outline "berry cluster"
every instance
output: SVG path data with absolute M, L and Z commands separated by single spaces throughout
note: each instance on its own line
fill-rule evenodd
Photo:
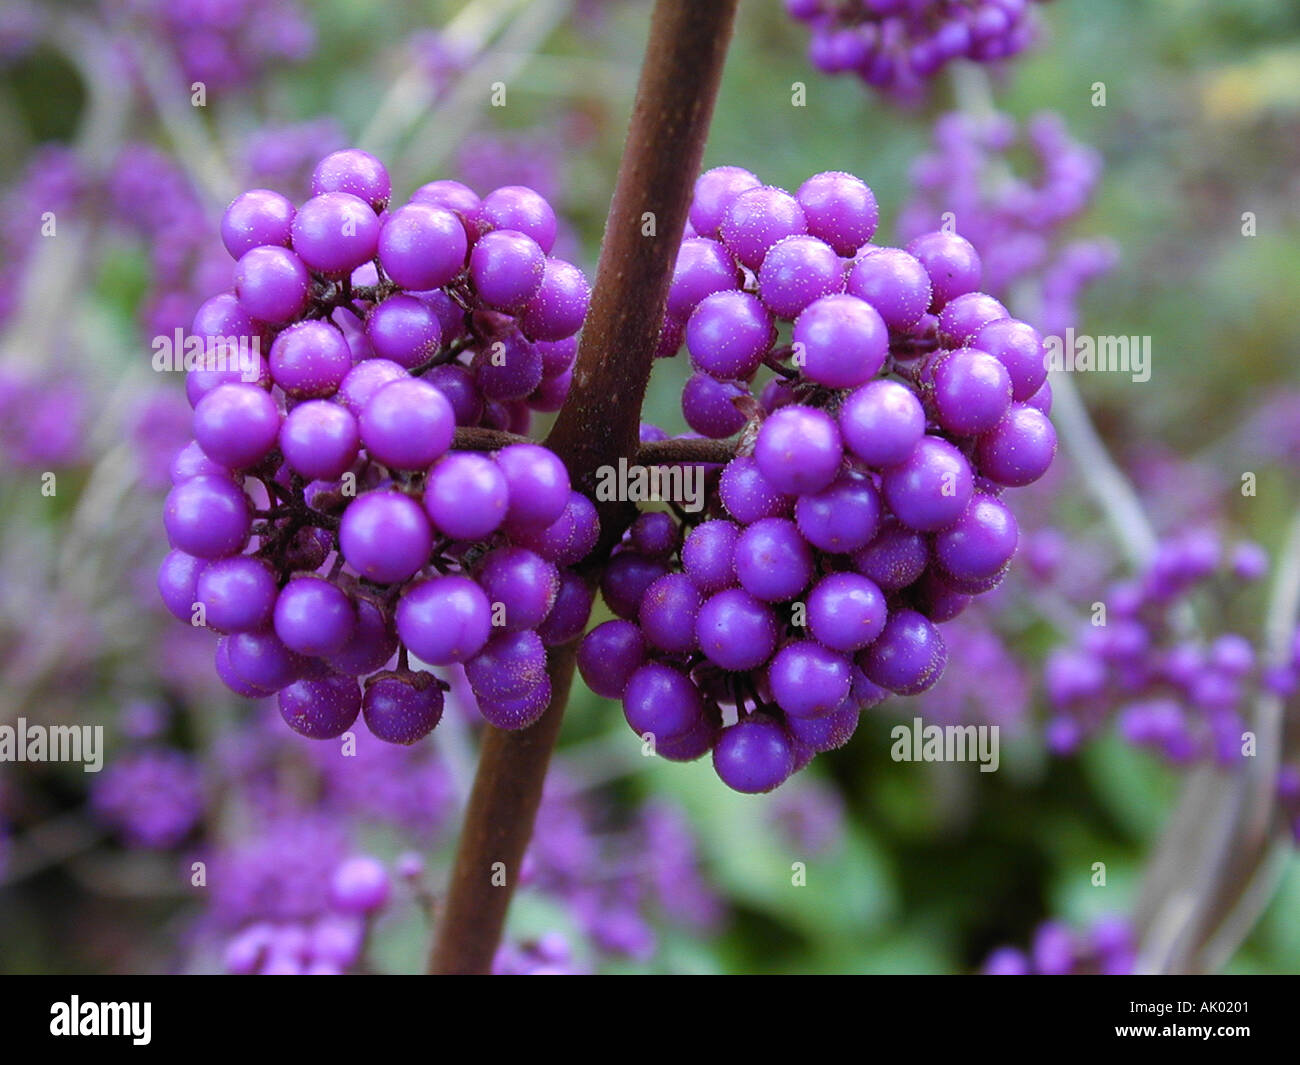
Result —
M 97 819 L 117 831 L 128 846 L 149 849 L 166 849 L 176 846 L 190 834 L 203 815 L 204 803 L 201 767 L 196 759 L 176 748 L 152 744 L 118 758 L 96 777 L 91 790 L 91 805 Z
M 995 62 L 1017 54 L 1033 41 L 1036 28 L 1028 0 L 785 0 L 788 15 L 810 26 L 812 33 L 808 60 L 825 74 L 854 73 L 870 86 L 900 96 L 914 96 L 949 63 L 962 58 L 982 63 Z
M 356 970 L 362 959 L 369 924 L 391 903 L 392 885 L 388 871 L 379 860 L 364 854 L 350 854 L 324 873 L 327 889 L 320 898 L 304 899 L 297 912 L 285 913 L 276 920 L 256 920 L 245 924 L 225 941 L 222 958 L 227 972 L 236 975 L 337 975 Z M 252 848 L 247 853 L 235 855 L 223 862 L 250 887 L 260 879 L 272 891 L 285 876 L 274 855 Z M 296 839 L 289 853 L 302 846 Z
M 1087 928 L 1077 932 L 1065 923 L 1057 920 L 1046 921 L 1036 929 L 1029 953 L 1013 947 L 998 948 L 989 955 L 981 971 L 988 975 L 1132 975 L 1136 961 L 1136 939 L 1131 923 L 1122 917 L 1106 916 L 1093 921 Z
M 186 379 L 195 439 L 173 461 L 164 518 L 172 551 L 162 563 L 157 585 L 171 613 L 219 632 L 216 671 L 233 691 L 252 698 L 278 691 L 281 713 L 294 730 L 318 739 L 341 735 L 362 711 L 373 734 L 391 742 L 412 743 L 433 729 L 442 714 L 444 681 L 408 667 L 407 651 L 431 666 L 463 663 L 485 719 L 502 728 L 520 728 L 537 719 L 550 700 L 546 647 L 578 636 L 592 603 L 585 582 L 563 569 L 589 553 L 599 534 L 594 506 L 571 488 L 563 462 L 539 444 L 513 443 L 494 454 L 453 448 L 458 428 L 526 429 L 530 409 L 552 410 L 563 400 L 589 293 L 581 270 L 549 255 L 557 224 L 548 202 L 527 187 L 502 187 L 482 199 L 455 181 L 434 182 L 391 211 L 389 176 L 378 159 L 347 149 L 324 157 L 313 173 L 313 196 L 298 208 L 278 193 L 257 189 L 235 198 L 221 222 L 222 239 L 235 259 L 234 290 L 209 299 L 196 314 L 193 333 L 229 350 L 232 337 L 270 345 L 238 366 L 194 368 Z
M 668 759 L 694 759 L 711 749 L 719 777 L 736 791 L 768 792 L 819 752 L 842 745 L 854 731 L 860 710 L 892 693 L 915 694 L 930 688 L 943 671 L 947 654 L 937 624 L 958 615 L 970 598 L 999 584 L 1018 543 L 1017 520 L 1001 498 L 1004 487 L 1029 484 L 1044 474 L 1056 452 L 1040 335 L 979 289 L 980 257 L 962 237 L 941 231 L 920 235 L 904 249 L 872 244 L 879 216 L 873 193 L 860 179 L 840 172 L 813 175 L 793 195 L 733 166 L 700 176 L 670 290 L 665 336 L 684 335 L 694 372 L 683 393 L 684 416 L 696 433 L 717 438 L 739 433 L 735 456 L 709 477 L 706 505 L 697 514 L 646 512 L 632 525 L 602 577 L 601 592 L 617 619 L 594 628 L 580 648 L 579 667 L 593 691 L 622 699 L 628 723 Z M 756 398 L 756 374 L 765 366 L 775 375 Z
M 186 84 L 199 80 L 212 89 L 246 88 L 278 67 L 308 59 L 316 49 L 316 33 L 306 11 L 294 0 L 220 0 L 130 0 L 103 5 L 111 25 L 131 31 L 135 22 L 149 34 L 151 45 L 169 50 Z
M 1207 639 L 1183 623 L 1192 597 L 1213 590 L 1221 605 L 1232 587 L 1264 577 L 1269 562 L 1260 546 L 1246 541 L 1227 551 L 1213 532 L 1197 530 L 1161 542 L 1148 569 L 1138 580 L 1112 583 L 1101 601 L 1106 611 L 1095 624 L 1082 625 L 1075 641 L 1050 653 L 1043 668 L 1046 692 L 1054 714 L 1046 732 L 1050 749 L 1068 755 L 1113 719 L 1127 741 L 1156 752 L 1178 765 L 1210 758 L 1226 768 L 1242 764 L 1246 701 L 1261 688 L 1285 694 L 1294 690 L 1300 670 L 1300 637 L 1289 665 L 1264 667 L 1250 638 L 1231 630 Z
M 583 969 L 579 967 L 568 939 L 561 933 L 553 931 L 520 943 L 505 942 L 495 957 L 492 968 L 492 975 L 583 975 Z

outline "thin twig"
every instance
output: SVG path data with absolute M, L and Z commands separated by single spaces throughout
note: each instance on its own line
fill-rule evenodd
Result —
M 396 143 L 434 100 L 434 88 L 419 56 L 415 56 L 394 80 L 358 139 L 359 147 L 385 158 Z M 507 21 L 516 14 L 523 0 L 471 0 L 440 32 L 440 39 L 452 55 L 474 58 L 479 56 Z
M 509 82 L 521 72 L 543 43 L 566 16 L 571 0 L 533 0 L 522 8 L 494 48 L 486 52 L 459 77 L 454 88 L 429 114 L 425 121 L 415 130 L 405 151 L 400 156 L 394 172 L 402 179 L 411 180 L 436 173 L 478 119 L 481 109 L 490 104 L 493 83 L 506 85 L 508 103 Z
M 1052 393 L 1052 419 L 1077 471 L 1115 532 L 1134 569 L 1143 570 L 1156 550 L 1157 538 L 1133 487 L 1114 462 L 1093 425 L 1071 376 L 1064 371 L 1054 371 L 1050 374 Z

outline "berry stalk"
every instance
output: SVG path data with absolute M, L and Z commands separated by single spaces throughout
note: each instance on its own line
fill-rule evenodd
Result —
M 648 45 L 607 224 L 589 313 L 584 326 L 570 395 L 546 444 L 566 462 L 574 488 L 590 490 L 596 469 L 636 453 L 639 418 L 676 253 L 682 238 L 695 177 L 699 171 L 738 0 L 701 4 L 686 0 L 658 0 L 652 17 Z M 514 733 L 488 728 L 430 963 L 433 973 L 488 973 L 533 826 L 549 761 L 561 723 L 574 666 L 577 644 L 572 643 L 551 652 L 552 702 L 537 724 Z M 602 541 L 596 557 L 600 557 L 631 520 L 623 505 L 613 504 L 601 513 Z M 644 235 L 647 211 L 653 214 L 653 235 Z M 493 868 L 504 872 L 504 884 L 494 885 Z

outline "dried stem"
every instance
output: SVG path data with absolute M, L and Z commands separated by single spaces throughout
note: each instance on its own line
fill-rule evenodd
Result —
M 639 417 L 675 256 L 684 229 L 694 178 L 700 166 L 738 0 L 658 0 L 652 18 L 649 42 L 607 224 L 590 309 L 579 350 L 570 395 L 547 442 L 566 463 L 575 486 L 590 491 L 597 468 L 637 452 Z M 485 973 L 490 971 L 540 800 L 549 759 L 559 731 L 574 668 L 576 644 L 551 649 L 552 703 L 537 725 L 512 733 L 488 727 L 430 966 L 434 973 Z M 628 517 L 623 507 L 606 505 L 601 513 L 604 544 L 619 534 Z
M 1135 569 L 1142 570 L 1155 552 L 1156 536 L 1134 488 L 1116 465 L 1094 427 L 1072 378 L 1067 372 L 1055 371 L 1051 376 L 1053 402 L 1052 419 L 1081 477 L 1113 529 Z
M 1259 696 L 1247 725 L 1256 737 L 1256 756 L 1237 772 L 1228 774 L 1202 767 L 1186 786 L 1179 808 L 1149 868 L 1136 916 L 1144 933 L 1140 972 L 1213 972 L 1227 960 L 1247 934 L 1276 888 L 1281 869 L 1279 854 L 1284 846 L 1285 828 L 1276 815 L 1277 778 L 1284 740 L 1283 699 L 1271 693 Z M 1287 661 L 1300 609 L 1300 510 L 1294 516 L 1280 556 L 1265 624 L 1268 657 L 1274 665 Z

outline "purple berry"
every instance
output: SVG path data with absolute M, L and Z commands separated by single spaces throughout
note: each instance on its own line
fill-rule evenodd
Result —
M 308 575 L 293 578 L 281 591 L 275 605 L 274 618 L 275 633 L 289 649 L 310 657 L 330 655 L 340 652 L 351 638 L 356 627 L 357 613 L 350 599 L 338 586 L 319 577 Z
M 555 342 L 568 338 L 580 330 L 586 315 L 590 298 L 590 286 L 583 272 L 571 263 L 555 258 L 548 258 L 545 263 L 541 287 L 524 308 L 520 324 L 525 334 L 532 340 Z
M 194 410 L 193 427 L 195 438 L 210 459 L 230 469 L 241 469 L 253 466 L 262 460 L 275 445 L 280 429 L 281 414 L 274 400 L 267 392 L 252 384 L 224 384 L 205 395 Z
M 279 441 L 281 450 L 288 465 L 297 473 L 309 480 L 337 480 L 355 463 L 360 445 L 359 431 L 356 420 L 344 407 L 326 400 L 311 400 L 294 407 L 285 419 L 280 431 Z
M 737 289 L 738 267 L 725 246 L 708 238 L 694 238 L 682 241 L 675 264 L 667 302 L 667 314 L 678 321 L 686 321 L 700 301 L 713 293 Z
M 577 659 L 578 668 L 585 682 L 593 692 L 607 698 L 621 698 L 631 675 L 646 659 L 646 642 L 638 626 L 628 620 L 610 620 L 596 627 L 585 637 L 579 647 Z
M 546 681 L 547 655 L 539 636 L 533 631 L 501 631 L 492 636 L 478 654 L 468 659 L 465 664 L 466 676 L 478 698 L 494 702 L 506 702 L 524 697 Z
M 259 246 L 248 250 L 237 262 L 234 272 L 234 288 L 241 308 L 254 320 L 272 323 L 282 323 L 296 318 L 308 307 L 311 279 L 303 260 L 292 251 L 281 247 Z
M 429 466 L 450 448 L 455 428 L 455 418 L 449 403 L 437 388 L 418 378 L 394 380 L 376 390 L 366 403 L 359 420 L 361 440 L 373 459 L 395 469 L 418 470 Z
M 630 675 L 622 697 L 625 717 L 630 727 L 640 736 L 651 735 L 656 740 L 672 741 L 694 731 L 704 716 L 704 707 L 699 691 L 687 675 L 669 666 L 653 662 L 643 665 Z
M 839 431 L 834 420 L 822 410 L 799 405 L 790 405 L 777 410 L 764 421 L 758 435 L 754 451 L 754 458 L 765 480 L 779 492 L 791 494 L 815 493 L 827 487 L 835 478 L 841 467 L 843 452 Z
M 1008 372 L 1000 361 L 988 353 L 972 348 L 962 348 L 948 353 L 938 362 L 933 375 L 933 397 L 938 422 L 946 432 L 959 436 L 977 435 L 992 429 L 1006 413 L 1011 403 L 1012 387 Z
M 397 584 L 408 580 L 428 564 L 432 545 L 432 532 L 425 511 L 415 500 L 397 491 L 371 491 L 352 501 L 343 513 L 339 529 L 340 548 L 348 564 L 363 577 L 380 584 Z
M 427 735 L 435 728 L 442 716 L 444 700 L 443 693 L 433 674 L 427 672 L 407 673 L 378 673 L 366 682 L 362 706 L 363 717 L 372 734 L 389 743 L 411 745 Z
M 753 715 L 722 731 L 713 750 L 713 765 L 720 779 L 729 787 L 742 793 L 755 794 L 772 791 L 790 776 L 794 768 L 794 751 L 789 737 L 779 723 L 769 717 Z
M 521 232 L 504 229 L 489 232 L 478 240 L 471 251 L 469 263 L 470 276 L 480 298 L 491 308 L 507 312 L 523 309 L 540 291 L 545 275 L 546 255 L 535 239 Z
M 1007 414 L 990 430 L 977 440 L 976 457 L 981 474 L 997 484 L 1016 487 L 1027 485 L 1039 479 L 1048 469 L 1056 452 L 1056 433 L 1047 416 L 1033 407 L 1013 403 Z
M 164 521 L 169 541 L 173 547 L 202 559 L 214 559 L 237 553 L 247 543 L 251 525 L 249 502 L 242 489 L 225 477 L 198 476 L 181 483 L 170 491 L 164 503 Z
M 396 615 L 397 630 L 402 642 L 423 661 L 436 666 L 466 661 L 480 651 L 491 635 L 491 607 L 488 599 L 478 584 L 466 577 L 452 575 L 427 581 L 406 590 L 398 604 Z
M 464 227 L 458 217 L 449 210 L 427 203 L 413 202 L 394 211 L 383 221 L 378 244 L 378 258 L 388 276 L 401 287 L 413 291 L 424 291 L 439 288 L 449 283 L 463 270 L 468 252 L 468 243 Z
M 881 483 L 883 495 L 891 510 L 904 525 L 919 531 L 935 531 L 953 522 L 967 506 L 973 492 L 973 480 L 970 466 L 960 451 L 945 440 L 927 435 L 919 442 L 906 460 L 885 470 Z
M 800 535 L 794 522 L 783 518 L 765 518 L 746 528 L 737 541 L 735 549 L 735 569 L 741 586 L 756 598 L 771 602 L 790 600 L 799 594 L 812 578 L 814 567 L 813 555 L 807 543 Z
M 496 452 L 495 460 L 505 477 L 509 491 L 507 520 L 513 523 L 532 525 L 549 525 L 560 517 L 569 501 L 571 488 L 567 471 L 557 456 L 546 448 L 533 444 L 512 444 Z
M 870 304 L 852 295 L 827 295 L 808 306 L 798 317 L 793 332 L 797 364 L 808 379 L 831 388 L 853 388 L 868 382 L 880 372 L 889 353 L 889 334 L 885 322 Z
M 557 221 L 554 211 L 544 197 L 532 189 L 522 185 L 510 185 L 495 189 L 482 199 L 477 212 L 478 221 L 492 230 L 514 230 L 525 234 L 534 240 L 546 254 L 550 254 L 557 236 Z
M 382 301 L 371 310 L 366 320 L 366 334 L 377 356 L 390 360 L 408 369 L 416 368 L 437 353 L 442 339 L 439 320 L 433 309 L 426 303 L 410 295 L 395 294 Z
M 481 561 L 475 576 L 494 607 L 494 623 L 507 631 L 518 631 L 537 628 L 547 616 L 554 605 L 559 591 L 559 574 L 554 564 L 523 548 L 508 546 L 489 551 Z
M 807 601 L 807 622 L 812 635 L 822 644 L 836 651 L 851 652 L 859 650 L 873 642 L 880 634 L 886 624 L 887 612 L 885 599 L 879 587 L 867 577 L 852 573 L 831 573 L 820 580 L 809 593 Z
M 476 540 L 487 536 L 499 528 L 507 513 L 509 493 L 506 477 L 500 466 L 487 456 L 472 452 L 453 452 L 444 456 L 430 471 L 424 495 L 425 508 L 438 530 L 455 540 Z
M 368 856 L 356 856 L 345 860 L 335 871 L 330 881 L 330 901 L 336 910 L 349 914 L 368 914 L 383 908 L 389 900 L 391 887 L 388 875 L 382 863 Z
M 348 193 L 366 202 L 377 212 L 388 205 L 391 194 L 391 182 L 387 171 L 382 162 L 370 153 L 354 148 L 335 151 L 321 159 L 313 171 L 310 188 L 314 196 L 334 192 Z
M 311 270 L 330 278 L 346 278 L 358 267 L 375 258 L 378 250 L 380 224 L 372 207 L 361 198 L 346 192 L 332 191 L 313 196 L 301 206 L 294 217 L 292 235 L 294 251 Z
M 157 587 L 166 609 L 179 620 L 188 623 L 192 621 L 198 577 L 207 564 L 206 560 L 200 559 L 179 550 L 171 550 L 163 559 L 157 575 Z
M 779 491 L 762 472 L 756 460 L 749 456 L 738 456 L 724 467 L 719 486 L 721 499 L 728 512 L 737 522 L 746 525 L 765 517 L 783 516 L 791 512 L 795 501 L 793 496 Z
M 700 592 L 690 578 L 681 573 L 670 573 L 658 578 L 648 586 L 640 604 L 639 619 L 642 630 L 648 642 L 660 650 L 673 654 L 687 654 L 695 649 L 695 624 L 701 603 Z
M 844 289 L 844 270 L 842 261 L 829 245 L 813 236 L 793 235 L 778 242 L 766 255 L 758 272 L 759 295 L 764 303 L 778 318 L 793 320 L 811 304 Z
M 341 332 L 326 321 L 305 321 L 294 324 L 280 333 L 272 344 L 269 359 L 271 375 L 275 383 L 289 396 L 296 399 L 322 398 L 334 395 L 352 368 L 351 352 Z
M 746 419 L 732 400 L 750 395 L 748 389 L 733 382 L 719 380 L 704 373 L 695 373 L 688 381 L 682 392 L 682 410 L 686 421 L 692 430 L 706 437 L 720 439 L 732 436 L 744 427 Z
M 925 267 L 915 256 L 896 248 L 880 248 L 858 257 L 849 271 L 846 283 L 847 292 L 871 304 L 889 328 L 901 332 L 911 330 L 922 320 L 932 301 L 931 281 Z
M 768 668 L 768 679 L 774 700 L 789 715 L 797 717 L 818 717 L 836 710 L 850 694 L 852 665 L 849 659 L 826 648 L 811 640 L 799 640 L 785 645 L 773 658 Z
M 839 256 L 852 256 L 857 249 L 871 240 L 879 220 L 878 206 L 872 190 L 858 178 L 848 173 L 830 171 L 816 174 L 804 181 L 795 195 L 807 221 L 808 232 L 829 244 Z
M 227 645 L 227 659 L 230 670 L 245 683 L 266 692 L 278 691 L 303 678 L 309 669 L 308 660 L 287 648 L 272 631 L 240 633 L 229 638 Z
M 946 572 L 956 578 L 978 580 L 993 576 L 1003 569 L 1015 552 L 1018 540 L 1018 525 L 1012 512 L 996 498 L 977 494 L 955 522 L 935 535 L 934 544 L 935 557 Z
M 410 376 L 405 368 L 390 360 L 374 358 L 357 364 L 348 371 L 339 387 L 337 399 L 354 417 L 358 417 L 371 397 L 384 385 L 396 380 L 406 379 Z M 432 384 L 437 384 L 432 373 L 425 378 Z
M 804 214 L 797 201 L 786 191 L 771 186 L 761 186 L 743 191 L 732 200 L 724 216 L 719 230 L 723 241 L 740 262 L 756 272 L 769 250 L 784 237 L 808 232 Z
M 971 243 L 956 234 L 940 230 L 921 235 L 907 245 L 906 251 L 920 261 L 929 275 L 932 287 L 931 311 L 936 312 L 956 297 L 978 289 L 981 281 L 982 267 L 980 257 Z
M 237 260 L 252 248 L 269 245 L 287 247 L 290 243 L 292 222 L 295 212 L 292 202 L 278 193 L 264 189 L 255 189 L 241 194 L 232 201 L 223 215 L 220 228 L 222 241 L 230 255 Z
M 772 342 L 774 331 L 771 315 L 757 297 L 745 292 L 730 290 L 713 293 L 700 301 L 687 322 L 685 339 L 694 367 L 717 378 L 731 380 L 749 379 L 759 367 Z
M 916 695 L 926 690 L 940 679 L 947 660 L 946 647 L 937 627 L 924 616 L 913 610 L 903 609 L 891 613 L 880 636 L 858 657 L 858 663 L 870 681 L 899 695 Z
M 213 561 L 202 569 L 198 576 L 195 587 L 195 601 L 203 605 L 205 624 L 216 631 L 224 633 L 243 633 L 260 629 L 270 622 L 278 592 L 274 574 L 266 561 L 248 556 L 234 556 Z
M 956 297 L 945 305 L 938 318 L 939 338 L 948 346 L 957 347 L 968 345 L 986 324 L 996 320 L 1008 320 L 1010 316 L 1004 305 L 991 296 L 980 292 L 972 292 Z
M 329 674 L 321 677 L 299 680 L 281 690 L 279 694 L 279 707 L 282 718 L 295 732 L 312 739 L 331 739 L 339 736 L 353 725 L 361 709 L 362 697 L 360 687 L 355 678 Z
M 759 178 L 747 170 L 734 166 L 722 166 L 706 171 L 696 180 L 688 219 L 699 236 L 714 239 L 719 238 L 721 225 L 728 210 L 734 201 L 742 192 L 761 185 Z
M 864 547 L 874 535 L 878 526 L 881 510 L 879 495 L 870 478 L 856 471 L 846 471 L 819 493 L 801 496 L 795 506 L 795 518 L 802 536 L 815 547 L 833 554 L 849 553 Z
M 708 659 L 725 670 L 742 671 L 757 668 L 768 659 L 775 647 L 777 635 L 776 619 L 770 607 L 741 588 L 723 590 L 703 603 L 696 620 L 696 635 L 699 646 Z

